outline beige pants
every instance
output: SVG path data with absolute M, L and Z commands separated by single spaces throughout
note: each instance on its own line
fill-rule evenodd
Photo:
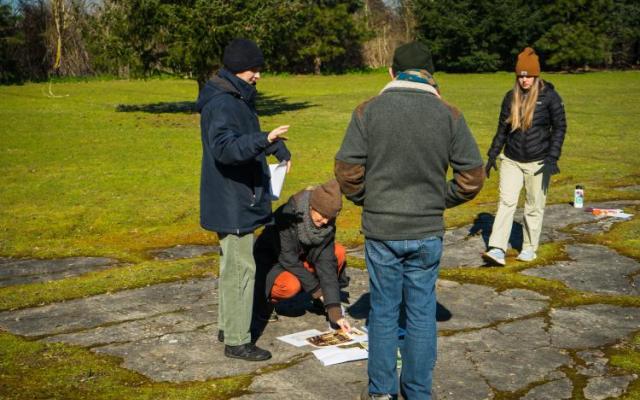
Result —
M 543 166 L 541 161 L 522 163 L 510 159 L 504 155 L 500 155 L 501 162 L 500 169 L 500 182 L 499 187 L 500 195 L 498 208 L 489 242 L 489 247 L 499 248 L 506 251 L 511 233 L 514 215 L 517 207 L 519 195 L 523 185 L 525 189 L 524 219 L 523 234 L 523 243 L 522 250 L 537 251 L 542 225 L 547 192 L 550 178 L 547 173 L 539 173 Z

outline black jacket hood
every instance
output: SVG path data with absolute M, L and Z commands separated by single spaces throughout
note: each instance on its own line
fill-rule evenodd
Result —
M 196 104 L 196 111 L 201 113 L 203 109 L 210 100 L 215 97 L 225 93 L 230 94 L 245 101 L 254 109 L 254 100 L 257 93 L 255 87 L 243 81 L 230 72 L 223 68 L 218 73 L 218 74 L 208 81 L 200 92 Z

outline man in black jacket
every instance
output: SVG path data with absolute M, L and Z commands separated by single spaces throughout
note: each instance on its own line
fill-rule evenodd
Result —
M 205 86 L 200 93 L 196 106 L 201 115 L 201 134 L 203 151 L 200 194 L 201 226 L 218 234 L 221 250 L 219 281 L 219 329 L 224 332 L 225 356 L 253 361 L 259 361 L 271 358 L 271 353 L 255 346 L 251 341 L 250 328 L 256 267 L 253 257 L 253 233 L 259 226 L 272 222 L 271 207 L 270 173 L 266 160 L 267 155 L 273 154 L 281 161 L 290 160 L 290 154 L 282 140 L 289 126 L 281 126 L 270 132 L 261 131 L 255 108 L 256 86 L 264 60 L 262 52 L 254 42 L 244 39 L 234 39 L 225 49 L 223 57 L 224 67 Z

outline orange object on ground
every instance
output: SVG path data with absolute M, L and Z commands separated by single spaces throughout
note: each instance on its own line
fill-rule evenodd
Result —
M 301 284 L 297 277 L 292 273 L 288 271 L 284 271 L 277 276 L 271 291 L 271 300 L 275 302 L 291 298 L 301 291 Z M 339 275 L 346 264 L 346 251 L 345 247 L 337 243 L 335 245 L 335 253 L 337 260 L 337 277 Z M 310 272 L 315 273 L 315 268 L 305 260 L 303 266 Z

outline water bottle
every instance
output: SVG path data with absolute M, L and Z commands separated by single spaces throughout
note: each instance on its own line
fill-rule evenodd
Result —
M 584 202 L 584 190 L 583 186 L 579 185 L 578 184 L 575 188 L 574 193 L 574 207 L 577 208 L 583 208 Z

